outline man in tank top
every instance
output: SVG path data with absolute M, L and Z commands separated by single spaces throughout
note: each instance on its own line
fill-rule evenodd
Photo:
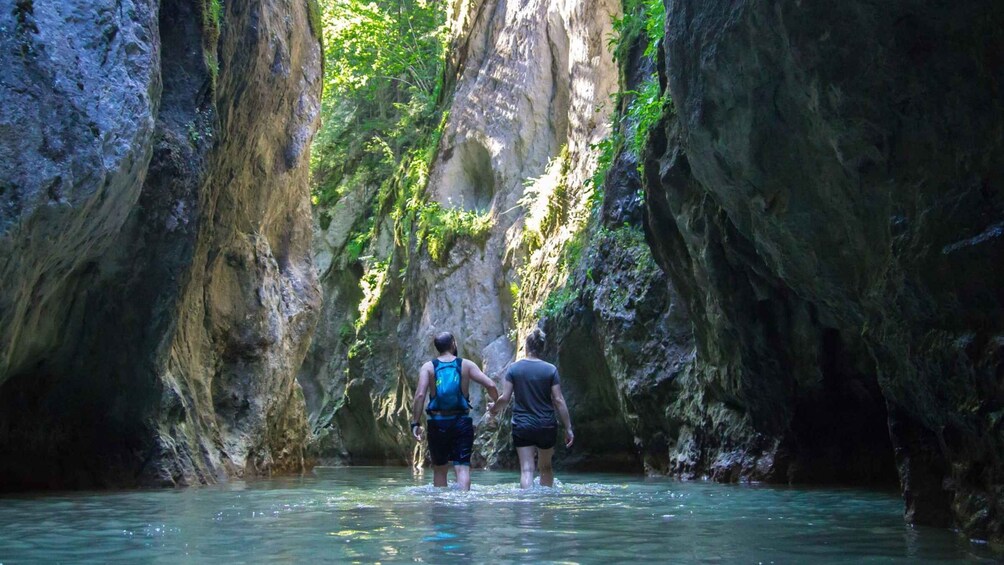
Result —
M 513 444 L 517 451 L 521 468 L 520 485 L 525 489 L 532 485 L 535 472 L 535 455 L 540 473 L 540 485 L 552 487 L 554 478 L 551 462 L 556 441 L 557 413 L 565 429 L 565 446 L 570 447 L 575 439 L 567 407 L 561 391 L 560 378 L 555 366 L 538 358 L 544 348 L 546 335 L 537 327 L 525 339 L 527 357 L 511 365 L 505 376 L 502 395 L 497 402 L 489 404 L 489 410 L 493 416 L 501 412 L 509 401 L 513 398 L 512 435 Z
M 434 486 L 446 488 L 449 463 L 453 464 L 458 486 L 464 490 L 470 490 L 470 464 L 474 435 L 472 419 L 469 415 L 469 387 L 472 380 L 485 388 L 492 400 L 496 401 L 500 397 L 493 381 L 483 373 L 476 363 L 458 357 L 456 341 L 451 333 L 443 332 L 433 340 L 439 356 L 421 367 L 418 384 L 413 400 L 411 429 L 415 440 L 422 441 L 424 431 L 420 421 L 427 395 L 431 397 L 426 411 L 428 416 L 428 444 L 434 471 Z

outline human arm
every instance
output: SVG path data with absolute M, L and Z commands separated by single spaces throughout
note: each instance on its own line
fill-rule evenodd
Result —
M 464 360 L 463 364 L 467 366 L 469 378 L 483 387 L 494 403 L 499 397 L 498 390 L 493 380 L 483 373 L 476 363 L 466 360 Z
M 420 424 L 421 422 L 421 416 L 424 409 L 429 385 L 431 381 L 431 376 L 432 370 L 431 363 L 425 363 L 420 370 L 418 385 L 415 391 L 412 406 L 412 410 L 411 431 L 414 438 L 420 442 L 422 439 L 423 429 Z
M 506 406 L 511 399 L 513 392 L 513 384 L 508 378 L 503 381 L 503 393 L 498 397 L 494 403 L 489 404 L 489 410 L 493 417 L 494 416 L 498 415 Z
M 574 434 L 567 406 L 561 390 L 561 385 L 557 383 L 551 386 L 552 403 L 554 406 L 565 429 L 566 447 L 570 447 L 574 441 Z

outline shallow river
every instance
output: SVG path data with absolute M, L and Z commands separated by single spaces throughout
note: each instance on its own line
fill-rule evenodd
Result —
M 216 563 L 263 562 L 296 563 L 332 561 L 449 563 L 498 561 L 611 563 L 632 561 L 723 563 L 992 562 L 985 547 L 966 541 L 950 531 L 906 526 L 901 519 L 902 503 L 894 492 L 829 489 L 805 489 L 681 482 L 624 475 L 560 474 L 557 488 L 519 491 L 515 472 L 473 472 L 475 485 L 471 493 L 430 488 L 431 475 L 417 476 L 401 468 L 319 469 L 307 477 L 230 483 L 222 486 L 169 490 L 62 494 L 0 498 L 0 563 L 49 562 Z

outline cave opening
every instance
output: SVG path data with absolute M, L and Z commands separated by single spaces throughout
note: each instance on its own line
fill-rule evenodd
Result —
M 791 427 L 797 456 L 788 471 L 788 481 L 792 483 L 822 483 L 883 486 L 894 487 L 899 483 L 890 434 L 886 404 L 875 374 L 864 353 L 847 342 L 838 330 L 826 327 L 821 336 L 819 364 L 821 380 L 816 387 L 801 389 L 798 393 Z
M 74 488 L 101 488 L 138 484 L 151 437 L 144 423 L 143 412 L 149 406 L 146 394 L 133 394 L 139 390 L 105 374 L 61 372 L 41 363 L 30 370 L 19 372 L 0 385 L 0 491 L 18 491 Z
M 460 208 L 468 211 L 487 212 L 491 208 L 496 191 L 494 171 L 490 152 L 480 143 L 473 140 L 465 140 L 446 153 L 450 156 L 445 158 L 443 178 L 449 181 L 442 184 L 439 195 L 441 204 L 451 208 Z

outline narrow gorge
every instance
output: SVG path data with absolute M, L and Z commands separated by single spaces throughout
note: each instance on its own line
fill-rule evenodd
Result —
M 418 366 L 433 356 L 432 337 L 442 330 L 457 334 L 461 353 L 499 382 L 530 328 L 543 328 L 576 426 L 576 445 L 555 455 L 560 470 L 628 472 L 717 481 L 899 488 L 909 523 L 955 528 L 1000 550 L 1004 542 L 1004 6 L 990 0 L 954 5 L 929 0 L 817 3 L 794 0 L 457 0 L 444 5 L 415 0 L 366 4 L 344 0 L 78 0 L 64 3 L 0 0 L 0 405 L 0 491 L 197 484 L 304 471 L 314 466 L 423 465 L 427 453 L 408 433 Z M 487 425 L 480 389 L 474 388 L 476 467 L 511 469 L 516 465 L 507 423 Z

